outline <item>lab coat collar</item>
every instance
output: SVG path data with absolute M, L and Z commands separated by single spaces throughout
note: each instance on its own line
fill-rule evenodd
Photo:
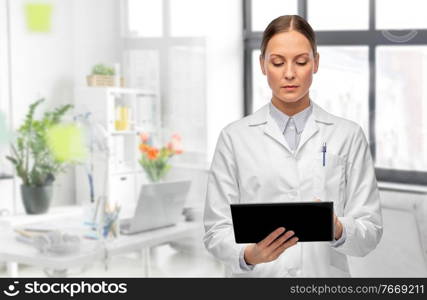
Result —
M 249 126 L 255 126 L 262 125 L 266 124 L 269 120 L 269 107 L 270 103 L 263 106 L 255 112 L 252 115 L 248 116 Z M 331 125 L 335 123 L 332 119 L 332 115 L 324 110 L 313 101 L 311 100 L 313 107 L 312 116 L 314 117 L 310 119 L 312 119 L 316 122 L 325 123 L 323 124 Z M 309 122 L 309 120 L 306 121 Z
M 282 133 L 286 130 L 287 126 L 289 126 L 289 120 L 292 118 L 294 122 L 297 133 L 299 134 L 303 131 L 309 116 L 311 115 L 312 111 L 312 105 L 311 101 L 309 106 L 310 107 L 308 107 L 294 115 L 292 117 L 282 112 L 277 108 L 270 102 L 270 113 L 271 115 L 278 125 Z
M 325 111 L 315 103 L 312 100 L 313 109 L 312 113 L 307 121 L 306 126 L 301 136 L 300 142 L 295 152 L 291 150 L 285 141 L 284 137 L 277 124 L 271 116 L 269 108 L 269 103 L 265 105 L 258 110 L 248 118 L 250 128 L 251 127 L 265 125 L 264 132 L 275 140 L 288 150 L 291 153 L 297 154 L 307 141 L 319 131 L 318 123 L 322 123 L 327 125 L 331 125 L 334 123 L 332 119 L 330 114 Z

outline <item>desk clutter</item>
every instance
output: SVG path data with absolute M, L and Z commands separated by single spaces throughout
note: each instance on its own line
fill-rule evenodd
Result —
M 39 229 L 24 228 L 22 229 L 14 229 L 17 234 L 16 239 L 21 242 L 34 246 L 41 254 L 50 255 L 62 255 L 76 253 L 80 250 L 81 239 L 78 235 L 65 232 L 57 230 Z
M 119 217 L 121 209 L 119 205 L 114 204 L 110 204 L 104 197 L 100 197 L 93 205 L 89 206 L 87 213 L 85 217 L 84 225 L 89 229 L 84 236 L 85 238 L 97 240 L 106 239 L 117 238 L 120 234 L 119 221 Z
M 112 205 L 101 199 L 89 207 L 85 213 L 81 213 L 69 218 L 64 219 L 59 230 L 56 223 L 52 222 L 36 222 L 23 225 L 13 226 L 16 240 L 36 248 L 40 254 L 52 256 L 67 255 L 78 253 L 81 249 L 84 240 L 91 241 L 89 240 L 103 241 L 112 239 L 118 237 L 120 232 L 118 223 L 120 210 L 120 206 Z

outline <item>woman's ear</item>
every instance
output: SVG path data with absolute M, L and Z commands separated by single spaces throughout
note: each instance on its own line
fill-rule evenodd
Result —
M 266 75 L 266 73 L 264 65 L 265 60 L 263 56 L 261 55 L 259 56 L 260 66 L 263 74 Z
M 319 65 L 320 55 L 318 52 L 316 54 L 314 68 L 314 72 L 312 73 L 317 73 Z

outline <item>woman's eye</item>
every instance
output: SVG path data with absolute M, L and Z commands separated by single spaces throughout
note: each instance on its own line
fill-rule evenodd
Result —
M 283 63 L 273 63 L 273 65 L 277 67 L 283 65 Z
M 298 65 L 306 65 L 307 62 L 297 62 Z

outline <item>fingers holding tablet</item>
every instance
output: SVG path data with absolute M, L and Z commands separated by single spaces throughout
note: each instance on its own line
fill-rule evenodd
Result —
M 253 265 L 272 261 L 276 259 L 287 249 L 297 243 L 298 239 L 293 231 L 286 231 L 285 227 L 280 227 L 271 233 L 264 239 L 258 243 L 249 245 L 245 249 L 244 254 L 244 258 L 247 264 Z

